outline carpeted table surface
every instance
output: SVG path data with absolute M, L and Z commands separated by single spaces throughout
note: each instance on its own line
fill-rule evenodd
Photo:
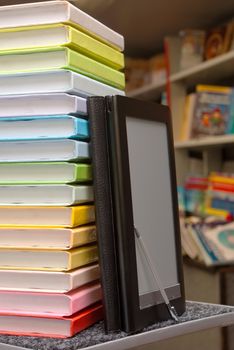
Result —
M 0 336 L 0 343 L 18 346 L 26 349 L 41 350 L 73 350 L 82 349 L 86 347 L 122 338 L 129 336 L 123 332 L 113 333 L 106 335 L 104 331 L 103 322 L 99 322 L 99 323 L 80 333 L 72 338 L 66 339 L 44 338 L 20 336 Z M 189 321 L 226 313 L 233 312 L 233 308 L 225 306 L 202 304 L 190 302 L 187 302 L 186 307 L 186 312 L 180 317 L 179 322 L 182 323 Z M 164 322 L 157 323 L 145 329 L 140 333 L 162 328 L 176 324 L 172 319 Z

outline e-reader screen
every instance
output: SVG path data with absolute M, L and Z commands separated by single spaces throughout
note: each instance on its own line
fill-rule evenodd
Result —
M 180 288 L 178 279 L 177 268 L 175 233 L 173 214 L 173 203 L 171 187 L 169 153 L 167 127 L 166 124 L 143 118 L 136 118 L 127 116 L 126 121 L 131 186 L 133 213 L 134 225 L 140 234 L 148 251 L 152 262 L 157 270 L 169 300 L 175 299 L 181 296 Z M 135 242 L 137 261 L 137 267 L 139 298 L 139 304 L 141 309 L 154 305 L 159 304 L 163 302 L 162 296 L 150 270 L 144 255 L 136 238 Z

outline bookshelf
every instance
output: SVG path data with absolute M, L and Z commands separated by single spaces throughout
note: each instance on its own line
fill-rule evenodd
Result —
M 187 174 L 192 171 L 196 171 L 205 175 L 214 170 L 227 170 L 225 164 L 222 159 L 222 149 L 230 147 L 234 144 L 234 135 L 225 135 L 214 137 L 210 137 L 196 140 L 180 141 L 180 132 L 183 121 L 183 113 L 186 95 L 198 84 L 221 84 L 225 85 L 225 83 L 234 80 L 234 50 L 185 70 L 180 70 L 179 64 L 180 62 L 180 54 L 181 40 L 177 37 L 166 37 L 165 44 L 169 64 L 168 81 L 164 83 L 145 86 L 130 92 L 128 96 L 140 98 L 146 100 L 159 100 L 160 94 L 167 88 L 170 94 L 173 127 L 177 174 L 177 180 L 179 185 L 183 184 Z M 190 166 L 191 158 L 191 151 L 201 152 L 201 159 L 194 168 L 194 164 Z M 229 162 L 228 167 L 228 171 L 234 171 L 234 161 L 231 168 Z

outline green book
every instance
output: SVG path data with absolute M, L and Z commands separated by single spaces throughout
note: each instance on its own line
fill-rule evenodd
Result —
M 90 58 L 84 55 L 70 49 L 61 47 L 49 47 L 51 48 L 32 49 L 28 50 L 10 51 L 0 51 L 0 74 L 11 74 L 44 71 L 48 71 L 58 69 L 66 69 L 74 71 L 90 77 L 104 83 L 115 87 L 124 91 L 125 85 L 125 78 L 123 73 Z
M 0 163 L 0 185 L 21 184 L 60 184 L 84 182 L 90 182 L 92 179 L 92 169 L 91 165 L 87 164 L 79 164 L 64 162 L 45 162 L 40 163 L 34 162 L 36 163 Z
M 17 50 L 39 49 L 54 46 L 62 46 L 70 48 L 76 51 L 114 68 L 118 70 L 124 68 L 124 55 L 120 52 L 109 46 L 70 26 L 61 24 L 51 25 L 35 26 L 25 27 L 9 28 L 0 30 L 0 50 L 2 54 L 4 51 Z

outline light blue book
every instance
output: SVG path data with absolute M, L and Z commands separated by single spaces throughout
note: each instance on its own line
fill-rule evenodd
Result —
M 51 116 L 40 116 L 30 117 L 0 118 L 0 141 L 11 140 L 31 140 L 71 138 L 76 139 L 85 139 L 89 138 L 89 132 L 88 121 L 83 119 L 72 116 L 66 115 L 55 115 Z

